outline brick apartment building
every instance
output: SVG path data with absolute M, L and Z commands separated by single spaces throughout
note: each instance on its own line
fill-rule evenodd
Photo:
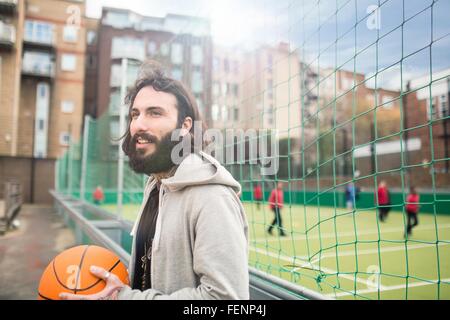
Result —
M 0 182 L 13 178 L 17 179 L 23 184 L 24 200 L 34 202 L 47 202 L 51 200 L 47 190 L 54 187 L 54 161 L 66 150 L 71 139 L 78 140 L 80 136 L 83 113 L 85 52 L 86 45 L 84 16 L 85 5 L 84 0 L 10 0 L 0 2 L 2 44 L 5 37 L 7 43 L 1 46 L 1 72 L 0 149 Z

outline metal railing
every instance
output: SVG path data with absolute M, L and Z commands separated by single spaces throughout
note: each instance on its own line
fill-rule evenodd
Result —
M 16 180 L 10 180 L 5 182 L 4 187 L 4 210 L 3 217 L 0 218 L 0 234 L 3 234 L 9 230 L 12 226 L 14 221 L 20 212 L 23 201 L 22 190 L 22 185 Z
M 12 45 L 15 43 L 16 39 L 16 30 L 14 26 L 9 24 L 3 23 L 5 22 L 0 21 L 0 43 L 2 43 Z
M 57 211 L 64 219 L 67 225 L 71 226 L 74 230 L 77 243 L 83 243 L 84 236 L 87 236 L 92 243 L 102 246 L 116 253 L 123 263 L 128 266 L 130 258 L 130 254 L 121 246 L 120 241 L 123 233 L 129 234 L 132 228 L 133 224 L 129 221 L 119 219 L 114 215 L 102 209 L 87 202 L 78 200 L 51 190 L 50 193 L 54 199 L 54 204 Z M 296 300 L 300 299 L 315 300 L 323 300 L 328 299 L 320 294 L 287 281 L 268 274 L 249 266 L 250 286 L 250 300 Z M 85 214 L 97 218 L 93 220 L 86 219 Z M 105 230 L 109 230 L 110 234 L 107 235 Z

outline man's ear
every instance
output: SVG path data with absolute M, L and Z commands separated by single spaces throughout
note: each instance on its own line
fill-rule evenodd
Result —
M 193 123 L 193 122 L 191 117 L 186 117 L 183 122 L 183 123 L 181 127 L 181 136 L 184 136 L 189 133 L 192 127 Z

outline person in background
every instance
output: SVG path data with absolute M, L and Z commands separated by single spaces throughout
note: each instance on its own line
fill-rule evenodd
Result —
M 345 191 L 345 195 L 346 205 L 347 209 L 352 210 L 355 206 L 356 196 L 356 192 L 355 188 L 354 183 L 349 183 L 346 187 Z
M 415 189 L 415 187 L 411 186 L 410 188 L 410 192 L 407 197 L 406 202 L 406 207 L 405 207 L 407 215 L 407 226 L 406 231 L 404 237 L 406 238 L 411 235 L 412 231 L 412 227 L 413 228 L 418 225 L 418 220 L 419 204 L 420 198 Z
M 386 183 L 383 179 L 378 186 L 377 195 L 375 200 L 379 199 L 378 200 L 379 221 L 384 222 L 387 217 L 390 210 L 390 196 L 388 188 Z
M 281 236 L 286 236 L 282 226 L 281 210 L 283 207 L 284 202 L 283 195 L 283 186 L 282 182 L 278 182 L 277 186 L 278 187 L 272 190 L 268 201 L 269 201 L 269 205 L 275 216 L 273 221 L 271 225 L 270 225 L 268 229 L 268 233 L 272 235 L 272 231 L 273 227 L 278 227 L 280 237 Z
M 104 193 L 102 187 L 98 185 L 94 191 L 93 194 L 93 199 L 95 204 L 98 205 L 102 203 L 104 199 Z
M 263 198 L 262 189 L 260 184 L 256 184 L 253 191 L 254 197 L 255 202 L 256 200 L 257 205 L 257 209 L 260 210 L 261 200 L 262 202 Z

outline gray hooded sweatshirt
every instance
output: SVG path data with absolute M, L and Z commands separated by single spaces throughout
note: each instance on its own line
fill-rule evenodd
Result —
M 151 278 L 153 288 L 144 291 L 134 290 L 127 286 L 120 291 L 118 299 L 148 299 L 249 299 L 248 250 L 248 225 L 243 207 L 238 196 L 241 190 L 240 185 L 224 167 L 214 158 L 201 152 L 201 156 L 193 154 L 184 159 L 173 176 L 161 181 L 159 209 L 152 249 Z M 145 188 L 144 197 L 137 220 L 132 231 L 133 241 L 130 265 L 129 267 L 130 279 L 133 279 L 135 266 L 135 234 L 147 200 L 156 182 L 154 178 L 150 177 Z

